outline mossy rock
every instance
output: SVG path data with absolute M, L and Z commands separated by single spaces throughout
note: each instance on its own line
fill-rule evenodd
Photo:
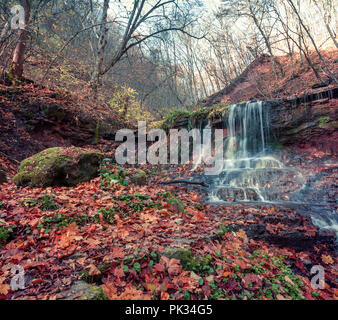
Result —
M 170 248 L 166 250 L 161 254 L 170 259 L 175 259 L 180 260 L 181 264 L 185 270 L 192 264 L 193 264 L 197 263 L 192 254 L 192 252 L 190 248 L 189 249 L 179 248 Z
M 146 184 L 147 182 L 147 175 L 145 171 L 141 170 L 132 171 L 128 170 L 121 170 L 120 175 L 123 178 L 127 180 L 129 184 L 132 184 L 141 186 Z
M 105 293 L 103 291 L 101 287 L 89 284 L 83 281 L 78 281 L 73 284 L 71 288 L 65 292 L 66 296 L 65 300 L 75 300 L 73 299 L 82 300 L 109 300 Z M 83 294 L 79 297 L 78 298 L 78 293 Z
M 101 153 L 91 152 L 78 148 L 61 148 L 57 147 L 48 149 L 47 149 L 22 161 L 19 167 L 17 175 L 13 177 L 14 183 L 18 186 L 42 187 L 57 186 L 75 186 L 80 183 L 88 181 L 98 176 L 101 162 L 104 157 Z
M 208 267 L 212 262 L 213 258 L 209 255 L 201 257 L 194 257 L 192 253 L 191 248 L 170 248 L 161 253 L 161 254 L 166 257 L 170 259 L 175 259 L 179 260 L 182 266 L 185 271 L 203 271 L 207 265 Z

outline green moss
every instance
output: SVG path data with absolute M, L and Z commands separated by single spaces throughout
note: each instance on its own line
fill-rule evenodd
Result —
M 13 182 L 14 180 L 15 185 L 20 186 L 25 186 L 29 184 L 32 180 L 34 176 L 34 174 L 33 172 L 29 173 L 25 172 L 20 172 L 13 177 Z
M 177 208 L 180 212 L 184 213 L 186 212 L 184 206 L 182 202 L 178 199 L 170 192 L 166 192 L 164 193 L 158 193 L 158 197 L 159 196 L 164 199 L 163 200 L 171 205 L 176 206 L 177 206 Z
M 44 187 L 56 185 L 63 185 L 68 186 L 77 185 L 78 183 L 87 181 L 97 176 L 100 163 L 104 155 L 97 153 L 83 151 L 79 148 L 73 148 L 69 154 L 65 154 L 65 149 L 57 147 L 53 148 L 47 149 L 31 157 L 22 161 L 19 167 L 18 174 L 13 177 L 14 181 L 17 186 L 21 186 Z
M 317 119 L 318 122 L 318 126 L 321 128 L 325 128 L 326 123 L 330 122 L 330 120 L 331 120 L 329 116 L 323 116 Z
M 19 171 L 21 171 L 28 167 L 33 166 L 39 166 L 43 165 L 46 161 L 57 158 L 59 154 L 63 151 L 63 149 L 59 147 L 54 147 L 56 148 L 50 148 L 45 150 L 40 153 L 33 156 L 22 161 L 19 167 Z
M 7 72 L 7 77 L 9 81 L 13 83 L 15 79 L 13 72 L 13 66 L 11 66 L 8 73 Z
M 115 218 L 116 213 L 114 208 L 108 208 L 108 209 L 104 207 L 104 208 L 99 209 L 97 213 L 99 215 L 101 214 L 103 218 L 107 223 L 112 225 L 116 223 Z
M 192 253 L 191 249 L 176 248 L 172 248 L 165 251 L 163 255 L 171 259 L 173 258 L 179 260 L 182 266 L 185 271 L 191 271 L 196 272 L 202 275 L 207 273 L 211 273 L 215 270 L 212 268 L 213 258 L 209 255 L 195 258 Z
M 208 118 L 212 120 L 213 119 L 221 118 L 225 117 L 226 113 L 227 113 L 231 106 L 231 104 L 219 103 L 221 104 L 216 104 L 211 107 L 211 111 L 209 113 Z
M 222 237 L 223 236 L 227 233 L 232 232 L 236 232 L 238 229 L 239 228 L 235 225 L 229 225 L 222 223 L 222 224 L 218 230 L 216 232 L 218 235 Z
M 194 111 L 190 114 L 190 118 L 193 125 L 195 125 L 199 123 L 201 121 L 208 118 L 208 117 L 210 110 L 207 108 L 203 108 L 203 107 Z
M 166 129 L 170 129 L 175 123 L 178 120 L 183 117 L 188 117 L 189 119 L 191 115 L 191 111 L 190 111 L 179 109 L 174 108 L 174 109 L 169 110 L 167 115 L 162 126 L 162 128 Z
M 64 150 L 61 148 L 52 148 L 44 151 L 34 156 L 23 161 L 20 165 L 18 174 L 13 177 L 14 183 L 19 186 L 25 186 L 29 184 L 40 186 L 46 186 L 49 184 L 49 180 L 54 178 L 45 174 L 46 172 L 52 168 L 55 175 L 58 175 L 60 170 L 65 166 L 72 163 L 73 159 L 71 156 L 63 155 L 59 154 Z
M 200 107 L 194 110 L 189 111 L 187 110 L 173 109 L 169 111 L 167 116 L 162 125 L 162 128 L 169 129 L 174 126 L 176 122 L 182 118 L 188 118 L 188 129 L 192 129 L 205 120 L 219 118 L 223 118 L 231 106 L 230 104 L 220 103 L 214 105 L 210 108 Z
M 131 172 L 128 174 L 126 174 L 127 179 L 133 184 L 140 185 L 145 185 L 147 180 L 147 175 L 145 171 L 141 170 L 137 170 L 136 172 Z
M 7 77 L 10 81 L 12 84 L 13 85 L 20 85 L 22 82 L 23 78 L 21 77 L 16 77 L 13 72 L 13 64 L 12 64 L 9 69 L 9 72 L 7 73 Z
M 81 300 L 109 300 L 109 299 L 105 293 L 104 293 L 102 288 L 100 287 L 91 285 L 86 289 L 86 293 L 78 299 Z
M 171 259 L 175 259 L 180 260 L 181 264 L 182 265 L 184 270 L 192 270 L 192 267 L 197 264 L 197 261 L 193 257 L 191 249 L 175 248 L 174 248 L 166 250 L 163 254 L 163 255 Z
M 5 224 L 0 221 L 0 247 L 6 243 L 12 236 L 16 227 L 15 225 L 10 226 Z

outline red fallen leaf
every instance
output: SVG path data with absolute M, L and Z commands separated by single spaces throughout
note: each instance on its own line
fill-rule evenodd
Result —
M 198 211 L 194 211 L 194 218 L 198 220 L 202 220 L 205 219 L 205 213 Z
M 10 290 L 10 286 L 7 284 L 0 284 L 0 295 L 4 295 L 6 296 Z
M 93 276 L 100 275 L 101 273 L 101 272 L 94 264 L 90 264 L 89 267 L 89 276 Z
M 161 210 L 159 210 L 158 213 L 162 215 L 171 215 L 171 212 L 167 211 L 169 210 L 163 209 Z
M 231 272 L 224 272 L 223 274 L 224 278 L 226 278 L 231 277 L 233 273 Z
M 238 265 L 241 270 L 243 271 L 250 268 L 251 266 L 251 264 L 247 263 L 242 260 L 237 259 L 235 260 L 234 261 L 234 265 Z
M 101 287 L 103 291 L 108 297 L 111 300 L 116 297 L 117 293 L 117 289 L 114 284 L 114 283 L 109 282 L 105 282 Z
M 238 284 L 236 280 L 232 279 L 228 282 L 228 286 L 230 290 L 234 290 L 236 291 L 240 290 L 238 286 Z
M 180 261 L 176 259 L 171 259 L 169 262 L 168 268 L 168 272 L 170 276 L 175 276 L 181 273 L 182 269 L 182 266 L 180 265 Z
M 276 233 L 274 229 L 274 226 L 271 224 L 267 223 L 266 225 L 266 229 L 269 233 L 274 234 Z
M 76 262 L 81 265 L 83 266 L 85 261 L 86 261 L 86 257 L 84 257 L 76 259 Z
M 138 290 L 131 284 L 127 284 L 123 293 L 118 296 L 114 296 L 114 295 L 111 297 L 110 298 L 114 300 L 147 300 L 151 299 L 152 295 L 142 294 L 144 293 L 140 290 Z
M 307 272 L 304 267 L 304 264 L 300 261 L 295 261 L 295 266 L 301 270 L 304 274 Z
M 334 295 L 334 299 L 337 300 L 338 300 L 338 289 L 336 288 L 333 289 Z
M 333 264 L 334 262 L 334 261 L 330 255 L 324 255 L 324 253 L 321 257 L 323 262 L 326 264 Z
M 46 282 L 46 280 L 39 278 L 40 279 L 35 279 L 31 281 L 31 284 L 35 284 L 44 283 Z
M 17 207 L 12 210 L 12 215 L 18 216 L 23 215 L 24 215 L 25 211 L 24 207 Z
M 198 201 L 198 197 L 197 194 L 194 194 L 191 199 L 193 201 Z
M 76 250 L 77 252 L 78 247 L 77 245 L 73 245 L 69 247 L 68 248 L 63 250 L 57 249 L 58 250 L 57 255 L 58 259 L 64 258 L 65 257 L 70 256 L 75 253 Z
M 93 238 L 89 238 L 84 241 L 84 242 L 88 244 L 88 249 L 94 249 L 102 242 L 98 240 Z
M 125 253 L 123 248 L 118 247 L 114 247 L 116 248 L 113 248 L 112 255 L 115 257 L 113 258 L 122 259 L 125 257 Z
M 87 231 L 88 233 L 92 233 L 99 227 L 93 224 L 91 225 L 90 225 Z
M 170 296 L 167 292 L 161 292 L 161 300 L 169 300 Z
M 115 276 L 119 278 L 123 278 L 125 275 L 124 270 L 123 272 L 123 267 L 121 266 L 119 266 L 115 268 L 113 273 L 114 275 Z
M 242 281 L 243 285 L 248 289 L 257 289 L 261 287 L 262 283 L 262 281 L 257 275 L 253 274 L 247 274 Z M 251 288 L 250 286 L 251 283 Z
M 154 271 L 159 273 L 163 273 L 165 270 L 165 266 L 159 263 L 158 263 L 154 265 L 153 268 Z
M 29 222 L 29 225 L 33 228 L 35 228 L 39 223 L 40 219 L 38 218 L 34 219 Z

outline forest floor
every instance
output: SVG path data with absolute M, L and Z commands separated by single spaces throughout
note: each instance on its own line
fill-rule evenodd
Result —
M 332 246 L 316 242 L 318 231 L 308 219 L 289 209 L 278 207 L 256 206 L 250 207 L 238 204 L 230 206 L 215 206 L 205 203 L 205 194 L 200 187 L 172 186 L 161 186 L 159 182 L 178 177 L 188 177 L 192 175 L 189 165 L 169 168 L 144 166 L 148 179 L 147 184 L 143 186 L 116 184 L 110 185 L 110 179 L 116 179 L 117 167 L 107 166 L 108 171 L 100 177 L 72 188 L 61 187 L 49 188 L 17 188 L 10 179 L 8 183 L 1 186 L 0 199 L 0 239 L 2 243 L 0 250 L 0 299 L 76 299 L 90 296 L 88 290 L 99 290 L 94 299 L 280 299 L 337 299 L 337 256 Z M 321 265 L 325 271 L 325 289 L 314 289 L 311 285 L 311 267 Z M 12 268 L 17 265 L 24 269 L 25 289 L 12 291 L 10 283 L 14 276 Z M 255 240 L 249 236 L 260 224 L 265 226 L 264 232 L 277 239 L 276 243 Z M 301 248 L 294 248 L 291 242 L 296 231 L 299 241 L 310 240 Z M 278 243 L 287 234 L 291 235 L 290 247 Z M 15 166 L 9 164 L 9 172 L 16 172 Z

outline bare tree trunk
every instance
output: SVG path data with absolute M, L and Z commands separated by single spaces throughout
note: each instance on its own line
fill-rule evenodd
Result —
M 338 50 L 338 43 L 336 39 L 336 37 L 332 30 L 331 29 L 328 23 L 326 23 L 326 27 L 330 36 L 336 47 Z
M 330 78 L 336 82 L 338 82 L 337 78 L 334 75 L 331 70 L 328 66 L 325 60 L 321 54 L 310 32 L 306 26 L 301 18 L 299 13 L 296 8 L 292 0 L 287 0 L 297 16 L 301 25 L 307 34 L 311 41 L 318 55 L 324 66 L 328 72 L 330 76 Z
M 325 8 L 323 13 L 322 10 L 316 0 L 314 0 L 314 2 L 319 11 L 322 15 L 325 22 L 325 25 L 330 36 L 332 40 L 336 47 L 337 49 L 338 47 L 338 43 L 336 39 L 336 35 L 334 33 L 331 29 L 330 24 L 331 19 L 331 15 L 330 12 L 328 16 L 327 17 L 327 12 L 325 12 Z
M 99 23 L 100 23 L 100 30 L 99 32 L 100 36 L 98 52 L 97 57 L 95 62 L 91 80 L 91 86 L 94 92 L 97 92 L 98 87 L 100 82 L 100 73 L 101 73 L 104 60 L 105 52 L 105 48 L 107 43 L 106 39 L 107 31 L 106 22 L 107 24 L 107 18 L 109 7 L 109 0 L 104 0 L 103 9 L 101 19 Z
M 30 5 L 28 0 L 21 0 L 20 2 L 23 7 L 25 11 L 25 29 L 23 29 L 19 30 L 19 39 L 14 51 L 12 63 L 10 72 L 14 79 L 18 79 L 22 78 L 23 72 L 23 65 L 25 56 L 26 46 L 27 41 L 29 33 L 28 29 L 28 25 L 30 18 Z
M 276 63 L 278 67 L 282 76 L 284 76 L 284 71 L 282 66 L 278 59 L 278 58 L 275 57 L 272 51 L 272 48 L 270 44 L 270 40 L 266 34 L 265 33 L 260 23 L 259 22 L 253 9 L 250 0 L 249 3 L 249 7 L 251 15 L 252 18 L 264 41 L 270 55 L 272 64 L 272 67 L 275 74 L 275 65 Z

